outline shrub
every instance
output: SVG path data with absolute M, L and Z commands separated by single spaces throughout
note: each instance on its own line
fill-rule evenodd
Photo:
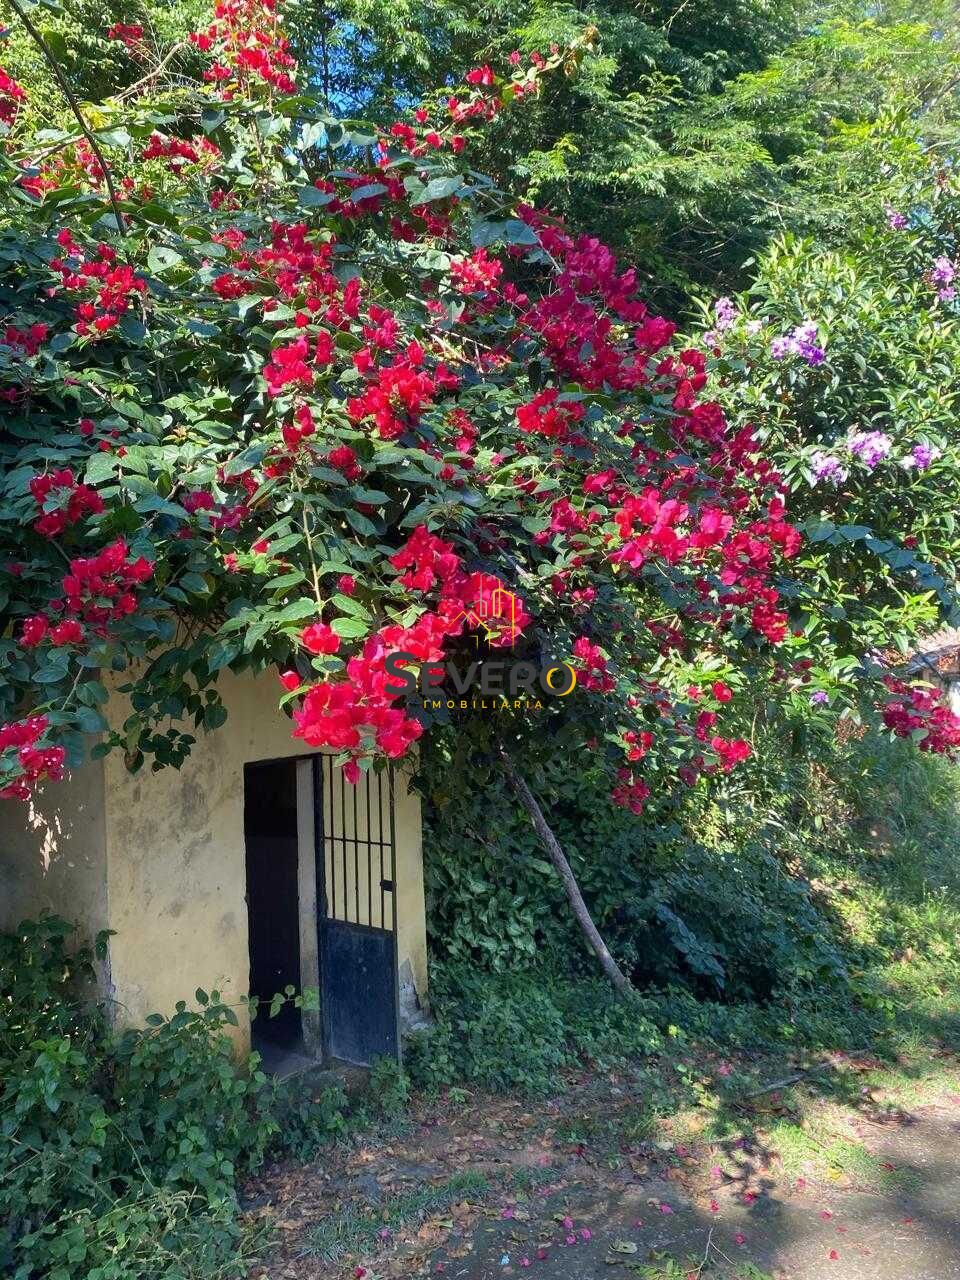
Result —
M 302 1152 L 340 1131 L 344 1125 L 342 1092 L 328 1089 L 317 1098 L 293 1101 L 288 1090 L 265 1078 L 256 1054 L 237 1064 L 225 1028 L 237 1018 L 215 993 L 197 992 L 198 1012 L 180 1003 L 171 1019 L 152 1015 L 146 1028 L 112 1034 L 99 1007 L 84 1002 L 84 984 L 93 974 L 94 953 L 84 947 L 70 951 L 71 926 L 57 917 L 44 917 L 0 938 L 0 1266 L 23 1278 L 44 1274 L 52 1277 L 213 1276 L 236 1260 L 241 1231 L 235 1221 L 237 1176 L 260 1165 L 269 1146 L 274 1152 L 287 1142 Z
M 435 1027 L 412 1042 L 406 1062 L 416 1083 L 438 1088 L 461 1080 L 496 1089 L 556 1090 L 556 1071 L 586 1058 L 604 1067 L 657 1047 L 660 1026 L 734 1050 L 802 1045 L 819 1049 L 862 1048 L 893 1054 L 920 1038 L 960 1045 L 960 933 L 960 884 L 954 851 L 960 835 L 960 770 L 872 732 L 842 743 L 814 735 L 806 742 L 759 731 L 757 756 L 710 795 L 695 793 L 670 815 L 616 816 L 618 834 L 604 846 L 606 811 L 589 792 L 589 771 L 573 782 L 557 777 L 542 799 L 573 860 L 592 851 L 581 867 L 586 898 L 620 959 L 629 964 L 644 1001 L 624 1005 L 582 972 L 590 962 L 562 908 L 558 884 L 530 866 L 532 838 L 504 796 L 498 800 L 495 832 L 476 793 L 464 791 L 441 807 L 427 802 Z M 538 921 L 531 948 L 513 948 L 526 914 Z M 465 927 L 454 938 L 453 915 L 462 910 Z M 516 886 L 517 915 L 505 919 Z
M 244 1237 L 230 1206 L 224 1202 L 215 1208 L 188 1191 L 145 1190 L 142 1194 L 125 1198 L 100 1212 L 89 1208 L 77 1208 L 44 1225 L 21 1240 L 19 1249 L 28 1259 L 16 1271 L 17 1280 L 41 1274 L 51 1280 L 68 1280 L 75 1276 L 90 1280 L 218 1280 L 245 1275 L 246 1267 L 239 1251 Z
M 434 969 L 432 990 L 435 1024 L 410 1038 L 405 1061 L 414 1084 L 435 1090 L 461 1080 L 497 1091 L 514 1089 L 543 1095 L 558 1089 L 558 1072 L 589 1057 L 603 1065 L 658 1048 L 661 1037 L 645 1013 L 650 1007 L 640 1000 L 618 1001 L 609 985 L 598 979 L 575 980 L 547 968 L 486 976 L 470 966 L 450 964 Z
M 639 817 L 605 805 L 601 771 L 587 767 L 573 774 L 561 767 L 544 771 L 540 796 L 553 827 L 572 864 L 599 929 L 621 963 L 641 986 L 685 985 L 707 998 L 766 1000 L 788 985 L 836 979 L 844 966 L 806 884 L 787 875 L 777 855 L 774 822 L 795 789 L 805 787 L 804 759 L 787 759 L 769 742 L 755 765 L 749 763 L 712 798 L 695 792 L 682 804 L 662 805 Z M 448 796 L 426 787 L 425 831 L 428 856 L 425 864 L 431 948 L 440 959 L 497 973 L 537 964 L 546 955 L 565 970 L 589 964 L 554 871 L 540 854 L 536 834 L 507 791 L 493 779 Z M 423 759 L 428 777 L 433 758 L 428 750 Z M 733 805 L 737 822 L 722 818 Z M 488 820 L 491 809 L 498 814 L 494 830 Z

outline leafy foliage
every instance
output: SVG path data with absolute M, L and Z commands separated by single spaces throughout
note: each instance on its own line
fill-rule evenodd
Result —
M 115 95 L 122 95 L 169 56 L 161 72 L 150 83 L 172 86 L 191 81 L 201 68 L 198 57 L 188 40 L 189 31 L 201 21 L 206 7 L 197 0 L 108 0 L 104 3 L 76 0 L 68 6 L 48 5 L 34 9 L 38 27 L 80 101 L 95 104 Z M 32 40 L 18 22 L 5 29 L 0 47 L 0 62 L 14 79 L 32 87 L 23 111 L 40 126 L 58 129 L 69 109 L 62 87 Z
M 489 976 L 468 965 L 458 964 L 435 968 L 431 996 L 436 1018 L 434 1027 L 411 1035 L 404 1060 L 414 1084 L 434 1090 L 461 1080 L 493 1090 L 515 1089 L 537 1093 L 556 1092 L 559 1070 L 580 1063 L 584 1054 L 600 1064 L 610 1064 L 655 1051 L 662 1043 L 660 1032 L 651 1020 L 652 1005 L 638 999 L 620 1000 L 602 979 L 573 980 L 548 968 Z
M 334 103 L 377 120 L 391 120 L 398 107 L 458 78 L 468 65 L 561 48 L 586 29 L 593 33 L 595 53 L 567 77 L 552 79 L 532 110 L 504 117 L 483 139 L 485 168 L 581 229 L 606 239 L 640 273 L 647 296 L 674 311 L 704 285 L 723 293 L 746 282 L 751 257 L 783 231 L 814 235 L 821 243 L 835 244 L 858 215 L 857 195 L 868 173 L 882 183 L 881 166 L 905 145 L 903 138 L 890 139 L 889 121 L 922 129 L 927 141 L 941 145 L 956 137 L 955 78 L 957 53 L 953 17 L 932 0 L 872 6 L 867 22 L 861 5 L 700 4 L 629 6 L 607 0 L 589 6 L 497 4 L 466 10 L 456 3 L 406 11 L 406 22 L 370 1 L 327 8 L 318 22 L 304 12 L 297 25 L 297 47 L 313 83 Z
M 816 241 L 787 239 L 774 245 L 759 263 L 756 282 L 709 335 L 726 376 L 724 394 L 735 416 L 757 422 L 791 490 L 790 507 L 808 534 L 796 600 L 801 608 L 808 591 L 816 598 L 806 617 L 819 629 L 818 659 L 806 685 L 821 700 L 841 696 L 831 654 L 885 653 L 893 659 L 911 651 L 918 633 L 934 631 L 942 611 L 954 608 L 959 543 L 953 505 L 953 460 L 957 455 L 957 380 L 960 343 L 954 287 L 957 184 L 934 155 L 912 151 L 860 215 L 842 250 L 827 254 Z M 815 327 L 823 359 L 814 365 L 784 346 L 803 324 Z M 749 380 L 737 376 L 748 367 Z
M 206 75 L 224 91 L 146 99 L 113 108 L 97 138 L 57 134 L 57 155 L 34 164 L 36 142 L 14 117 L 9 219 L 2 239 L 5 395 L 12 408 L 4 438 L 0 535 L 7 540 L 3 707 L 14 719 L 0 733 L 11 795 L 79 760 L 83 733 L 106 735 L 96 750 L 123 749 L 130 765 L 181 763 L 192 740 L 179 721 L 214 730 L 225 718 L 214 687 L 219 670 L 281 665 L 304 742 L 342 750 L 351 778 L 375 756 L 400 756 L 439 715 L 395 705 L 405 690 L 387 681 L 386 659 L 397 651 L 422 664 L 469 645 L 479 611 L 492 652 L 520 640 L 526 658 L 572 651 L 589 718 L 552 706 L 557 748 L 583 742 L 585 722 L 602 727 L 618 801 L 638 809 L 651 788 L 629 765 L 644 758 L 666 774 L 731 768 L 750 747 L 717 731 L 718 711 L 697 708 L 688 689 L 744 652 L 762 663 L 788 630 L 772 575 L 798 545 L 748 431 L 729 437 L 715 403 L 697 397 L 707 379 L 698 353 L 666 351 L 674 327 L 647 312 L 631 275 L 596 241 L 578 238 L 455 164 L 471 124 L 536 99 L 541 80 L 583 61 L 583 42 L 499 81 L 485 65 L 447 103 L 437 131 L 399 122 L 383 137 L 333 120 L 294 92 L 287 41 L 271 15 L 263 39 L 249 34 L 257 9 L 230 10 L 195 40 L 214 60 Z M 129 672 L 130 716 L 108 725 L 102 671 Z M 523 714 L 506 719 L 505 734 L 530 739 Z
M 830 746 L 820 737 L 815 759 L 771 734 L 748 765 L 677 816 L 673 838 L 658 840 L 654 813 L 631 820 L 636 834 L 629 874 L 644 887 L 623 900 L 625 916 L 603 915 L 603 884 L 625 876 L 619 849 L 584 864 L 588 900 L 621 958 L 632 956 L 644 993 L 633 1002 L 613 1002 L 606 988 L 578 971 L 575 950 L 561 931 L 536 933 L 536 954 L 507 949 L 511 932 L 503 918 L 488 926 L 481 887 L 475 920 L 466 914 L 467 933 L 484 929 L 492 935 L 464 957 L 443 923 L 432 931 L 436 1026 L 412 1042 L 407 1064 L 416 1082 L 438 1088 L 464 1080 L 492 1088 L 555 1092 L 557 1070 L 587 1061 L 604 1065 L 651 1052 L 676 1065 L 676 1046 L 692 1040 L 729 1052 L 870 1048 L 883 1057 L 923 1044 L 960 1046 L 958 990 L 960 897 L 953 852 L 960 818 L 957 768 L 873 734 Z M 469 857 L 443 815 L 431 817 L 432 857 L 449 869 Z M 526 857 L 520 833 L 507 826 L 498 840 L 503 875 Z
M 598 804 L 602 773 L 588 768 L 571 772 L 561 765 L 541 775 L 541 798 L 551 824 L 568 855 L 596 923 L 621 964 L 642 988 L 682 983 L 706 999 L 766 1001 L 779 996 L 786 984 L 813 986 L 842 977 L 843 960 L 824 935 L 823 922 L 804 887 L 784 874 L 767 841 L 744 832 L 704 838 L 737 790 L 732 780 L 713 798 L 695 791 L 681 807 L 673 801 L 648 808 L 642 818 Z M 500 973 L 537 965 L 546 954 L 559 966 L 578 965 L 574 927 L 563 907 L 563 894 L 527 822 L 494 778 L 481 775 L 469 790 L 438 785 L 426 798 L 428 916 L 431 945 L 436 957 Z M 756 763 L 745 766 L 741 786 L 753 813 L 778 802 L 777 782 L 764 777 L 776 764 L 766 741 Z M 424 777 L 455 777 L 458 771 L 441 769 L 424 759 Z
M 1 758 L 12 796 L 80 761 L 84 735 L 103 735 L 94 751 L 123 750 L 130 766 L 181 764 L 193 740 L 181 721 L 212 731 L 225 719 L 215 688 L 218 672 L 276 666 L 303 742 L 336 750 L 352 781 L 377 758 L 403 756 L 425 730 L 455 723 L 450 700 L 418 700 L 414 675 L 399 685 L 392 660 L 420 668 L 448 657 L 492 657 L 510 645 L 533 667 L 565 654 L 579 683 L 576 705 L 549 697 L 533 733 L 525 702 L 504 686 L 500 725 L 458 725 L 484 749 L 508 743 L 536 761 L 587 749 L 608 767 L 615 801 L 638 813 L 652 792 L 728 771 L 750 755 L 740 694 L 764 681 L 769 702 L 785 665 L 812 665 L 819 640 L 817 565 L 802 584 L 786 576 L 802 542 L 784 509 L 781 478 L 747 421 L 730 430 L 710 390 L 704 351 L 671 347 L 674 325 L 651 313 L 608 249 L 514 198 L 459 158 L 469 149 L 483 156 L 488 125 L 539 110 L 554 85 L 590 66 L 590 32 L 499 77 L 487 63 L 469 70 L 463 84 L 381 131 L 334 119 L 296 91 L 294 58 L 275 11 L 250 2 L 226 7 L 190 40 L 208 60 L 203 86 L 158 92 L 149 78 L 128 101 L 107 100 L 95 127 L 36 136 L 11 97 L 8 218 L 0 234 L 0 302 L 9 314 L 0 353 L 10 423 L 1 442 L 0 538 L 6 543 Z M 903 688 L 890 726 L 947 752 L 960 743 L 960 724 L 928 693 Z M 866 675 L 857 636 L 831 631 L 832 665 L 847 678 Z M 130 700 L 123 723 L 103 711 L 116 685 Z M 919 621 L 907 603 L 900 611 L 908 633 Z M 661 911 L 660 922 L 679 939 L 683 928 Z
M 181 1276 L 185 1258 L 192 1258 L 193 1276 L 242 1273 L 241 1233 L 234 1220 L 236 1180 L 243 1171 L 256 1168 L 280 1139 L 300 1150 L 343 1131 L 343 1096 L 336 1091 L 311 1104 L 301 1096 L 293 1112 L 285 1088 L 267 1081 L 254 1054 L 238 1066 L 224 1029 L 237 1018 L 215 993 L 197 992 L 197 1012 L 181 1003 L 172 1017 L 151 1016 L 145 1029 L 112 1034 L 83 986 L 94 978 L 94 956 L 87 948 L 72 949 L 70 925 L 46 916 L 0 938 L 0 1111 L 4 1140 L 0 1168 L 0 1263 L 15 1276 L 86 1277 Z

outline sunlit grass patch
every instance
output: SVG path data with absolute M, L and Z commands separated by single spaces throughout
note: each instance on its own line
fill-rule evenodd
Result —
M 464 1199 L 484 1197 L 490 1190 L 490 1184 L 485 1176 L 475 1170 L 466 1170 L 441 1183 L 423 1186 L 401 1194 L 386 1197 L 382 1205 L 352 1206 L 342 1208 L 324 1218 L 311 1229 L 306 1239 L 306 1251 L 329 1263 L 334 1263 L 349 1255 L 364 1255 L 375 1249 L 384 1238 L 403 1229 L 418 1225 L 428 1216 L 443 1212 Z

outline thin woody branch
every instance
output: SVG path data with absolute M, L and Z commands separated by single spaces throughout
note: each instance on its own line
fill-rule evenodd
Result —
M 571 867 L 530 788 L 505 749 L 501 747 L 499 753 L 508 782 L 528 815 L 561 880 L 572 911 L 601 967 L 617 991 L 625 995 L 632 992 L 632 986 L 605 944 L 591 916 Z
M 80 109 L 79 104 L 56 58 L 42 34 L 21 6 L 19 0 L 9 0 L 9 4 L 20 19 L 31 38 L 40 50 L 64 94 L 86 140 L 97 159 L 103 175 L 119 233 L 125 234 L 125 225 L 112 175 L 106 158 Z

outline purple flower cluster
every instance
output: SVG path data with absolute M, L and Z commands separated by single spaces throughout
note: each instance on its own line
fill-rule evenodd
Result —
M 941 301 L 952 301 L 956 296 L 956 290 L 952 283 L 957 273 L 956 264 L 948 257 L 941 255 L 935 259 L 934 265 L 929 274 L 930 282 L 934 285 L 938 286 L 937 295 Z
M 871 473 L 883 461 L 890 457 L 893 446 L 891 438 L 882 431 L 856 431 L 849 435 L 845 443 L 849 456 L 858 461 Z M 822 480 L 838 487 L 849 478 L 849 469 L 836 454 L 820 450 L 812 454 L 810 461 L 814 484 Z M 925 441 L 912 445 L 909 452 L 897 460 L 904 469 L 926 470 L 943 453 L 939 448 Z
M 846 480 L 849 473 L 837 457 L 831 454 L 818 450 L 811 458 L 811 466 L 815 483 L 823 480 L 837 486 Z
M 914 445 L 910 455 L 902 460 L 902 465 L 907 468 L 914 467 L 918 470 L 926 470 L 941 454 L 941 450 L 925 442 Z
M 888 226 L 891 230 L 902 230 L 906 228 L 907 224 L 907 217 L 889 205 L 885 205 L 885 210 Z
M 879 431 L 854 432 L 849 437 L 847 443 L 848 450 L 852 456 L 857 458 L 871 471 L 883 460 L 888 456 L 892 447 L 892 442 L 889 436 Z
M 719 297 L 714 304 L 715 319 L 714 327 L 704 334 L 704 341 L 708 347 L 717 346 L 720 340 L 720 335 L 735 324 L 737 313 L 735 303 L 729 297 Z
M 815 321 L 806 321 L 789 333 L 773 338 L 770 345 L 770 356 L 775 359 L 781 359 L 788 355 L 799 355 L 810 367 L 823 363 L 825 356 L 824 348 L 819 344 L 818 327 Z
M 728 329 L 736 322 L 736 306 L 729 297 L 719 297 L 715 303 L 716 329 L 722 331 Z
M 934 265 L 930 273 L 932 282 L 938 284 L 950 284 L 955 277 L 957 268 L 952 260 L 943 255 L 935 259 Z

